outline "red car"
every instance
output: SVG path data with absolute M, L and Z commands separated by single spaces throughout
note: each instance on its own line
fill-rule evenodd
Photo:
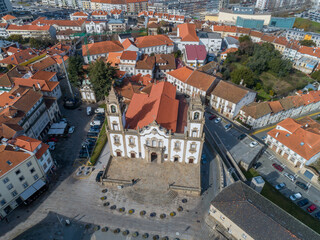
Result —
M 307 210 L 310 214 L 311 213 L 317 209 L 317 208 L 315 204 L 313 204 L 311 205 L 307 208 Z
M 278 164 L 274 163 L 271 165 L 276 169 L 281 172 L 285 169 Z
M 212 114 L 209 118 L 209 120 L 212 120 L 216 118 L 217 116 L 213 114 L 213 116 Z
M 58 139 L 54 137 L 50 137 L 48 140 L 48 142 L 58 142 Z

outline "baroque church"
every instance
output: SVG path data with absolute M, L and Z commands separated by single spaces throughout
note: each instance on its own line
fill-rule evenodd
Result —
M 153 84 L 149 93 L 134 93 L 133 97 L 128 105 L 121 101 L 121 97 L 117 96 L 113 88 L 112 88 L 106 101 L 106 113 L 108 124 L 106 129 L 109 141 L 111 154 L 115 159 L 119 157 L 130 159 L 134 159 L 138 158 L 143 159 L 148 163 L 153 162 L 161 164 L 168 161 L 172 162 L 190 164 L 199 164 L 201 160 L 201 156 L 204 140 L 203 126 L 205 122 L 203 105 L 199 96 L 191 97 L 188 103 L 184 97 L 176 94 L 176 87 L 168 82 L 161 82 Z

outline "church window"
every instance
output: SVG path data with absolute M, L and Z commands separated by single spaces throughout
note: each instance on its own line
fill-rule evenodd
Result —
M 112 113 L 116 113 L 116 107 L 113 105 L 111 105 L 111 111 Z
M 113 130 L 117 130 L 115 131 L 119 130 L 118 125 L 117 123 L 113 123 Z
M 199 118 L 199 112 L 195 112 L 194 115 L 194 120 L 200 119 Z
M 161 141 L 159 141 L 159 147 L 163 147 L 163 142 Z
M 190 148 L 193 150 L 197 149 L 196 148 L 196 144 L 195 143 L 191 143 Z
M 119 136 L 114 136 L 114 143 L 120 143 L 120 141 Z
M 135 140 L 134 142 L 134 138 L 129 138 L 129 140 L 130 144 L 134 144 Z
M 156 147 L 157 143 L 156 140 L 152 140 L 152 147 Z
M 174 157 L 174 162 L 178 162 L 179 161 L 179 157 Z
M 192 137 L 197 137 L 197 130 L 192 130 Z
M 176 141 L 178 142 L 175 142 L 175 146 L 174 144 L 175 149 L 180 149 L 180 142 Z

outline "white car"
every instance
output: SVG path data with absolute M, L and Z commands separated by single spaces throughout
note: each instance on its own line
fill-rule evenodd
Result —
M 51 150 L 55 150 L 55 147 L 56 143 L 54 142 L 48 142 L 49 148 Z
M 286 173 L 282 174 L 290 180 L 290 181 L 295 182 L 296 178 L 291 174 Z
M 251 142 L 249 146 L 252 148 L 256 146 L 257 145 L 259 144 L 255 141 L 254 141 L 252 142 Z
M 69 134 L 72 134 L 74 132 L 75 128 L 75 126 L 71 126 L 68 131 Z
M 221 122 L 221 118 L 220 117 L 214 120 L 216 121 L 213 122 L 217 123 L 220 123 Z
M 295 201 L 301 198 L 302 198 L 302 194 L 300 193 L 296 193 L 291 195 L 290 194 L 290 199 L 293 201 Z

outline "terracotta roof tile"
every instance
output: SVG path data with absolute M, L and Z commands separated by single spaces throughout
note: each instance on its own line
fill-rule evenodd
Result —
M 114 67 L 115 67 L 119 65 L 120 61 L 120 56 L 121 58 L 122 53 L 112 52 L 110 52 L 106 61 L 112 64 L 110 65 Z
M 280 112 L 284 110 L 280 102 L 278 101 L 273 101 L 268 103 L 272 111 L 272 113 L 276 113 Z
M 179 35 L 181 37 L 181 41 L 188 41 L 195 42 L 199 42 L 199 37 L 197 35 L 196 30 L 196 26 L 195 24 L 185 23 L 184 24 L 180 24 L 178 25 Z
M 10 24 L 9 26 L 8 24 L 7 31 L 13 30 L 20 31 L 18 30 L 23 31 L 49 31 L 50 27 L 49 25 L 42 26 L 34 25 L 16 25 Z
M 150 56 L 146 54 L 144 54 L 143 56 L 142 54 L 141 60 L 138 60 L 136 64 L 136 69 L 146 69 L 150 70 L 154 68 L 155 64 L 156 61 L 155 56 Z
M 133 51 L 123 51 L 121 56 L 120 59 L 125 60 L 136 60 L 138 55 L 137 56 L 137 52 Z
M 134 42 L 137 47 L 140 48 L 144 48 L 148 47 L 165 45 L 170 46 L 168 45 L 173 45 L 173 42 L 168 36 L 164 35 L 157 35 L 153 36 L 145 36 L 136 38 L 135 42 Z
M 4 16 L 1 18 L 7 21 L 10 20 L 18 19 L 16 17 L 8 14 Z
M 36 139 L 26 136 L 22 135 L 23 136 L 18 136 L 18 137 L 11 141 L 11 144 L 15 145 L 28 151 L 33 152 L 35 151 L 38 146 L 42 143 L 40 140 Z
M 83 56 L 88 56 L 87 49 L 89 49 L 89 54 L 92 55 L 102 54 L 106 54 L 110 52 L 119 52 L 123 51 L 123 47 L 119 41 L 102 41 L 104 42 L 100 42 L 88 44 L 86 45 L 82 45 L 82 52 Z
M 248 116 L 250 116 L 255 119 L 258 119 L 264 116 L 272 113 L 272 111 L 268 103 L 269 102 L 265 102 L 257 103 L 259 102 L 254 102 L 247 105 L 243 106 L 241 110 Z

